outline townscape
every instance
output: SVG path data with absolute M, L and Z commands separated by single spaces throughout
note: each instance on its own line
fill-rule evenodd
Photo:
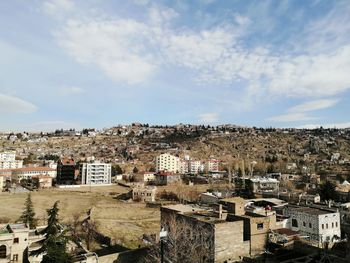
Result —
M 0 263 L 350 263 L 350 0 L 72 0 L 0 0 Z
M 350 129 L 295 129 L 253 128 L 230 125 L 212 126 L 197 125 L 151 126 L 147 124 L 134 123 L 104 129 L 58 130 L 54 132 L 22 133 L 1 133 L 0 170 L 0 225 L 0 262 L 40 262 L 51 255 L 58 262 L 322 262 L 348 262 L 350 258 L 350 243 L 348 236 L 350 229 Z M 52 238 L 61 240 L 59 248 L 52 249 Z

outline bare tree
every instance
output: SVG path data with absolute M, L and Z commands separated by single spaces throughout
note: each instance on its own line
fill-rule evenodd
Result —
M 163 227 L 167 232 L 167 236 L 165 239 L 150 246 L 147 256 L 144 261 L 148 263 L 153 262 L 160 262 L 163 252 L 164 262 L 183 263 L 188 263 L 192 262 L 201 263 L 214 262 L 214 225 L 209 223 L 196 220 L 190 220 L 182 215 L 173 213 L 163 220 L 162 221 Z M 160 248 L 163 244 L 163 249 Z

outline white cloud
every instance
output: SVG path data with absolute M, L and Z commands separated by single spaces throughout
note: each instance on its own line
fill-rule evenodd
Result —
M 217 26 L 203 30 L 194 30 L 184 27 L 174 29 L 168 23 L 180 15 L 170 8 L 153 5 L 148 10 L 148 18 L 144 21 L 102 16 L 84 17 L 73 20 L 69 20 L 56 36 L 61 46 L 80 63 L 95 65 L 114 81 L 127 83 L 133 85 L 148 81 L 157 73 L 166 67 L 173 66 L 189 69 L 194 76 L 198 83 L 206 85 L 217 84 L 234 84 L 238 82 L 244 82 L 242 96 L 238 101 L 243 99 L 247 104 L 254 105 L 253 101 L 267 95 L 273 98 L 290 97 L 302 98 L 306 97 L 313 98 L 338 94 L 350 89 L 350 45 L 340 45 L 330 50 L 319 52 L 303 52 L 303 55 L 296 55 L 291 52 L 278 53 L 271 47 L 248 47 L 244 45 L 244 39 L 253 21 L 249 17 L 238 14 L 234 14 L 234 21 L 222 23 Z M 269 12 L 270 4 L 264 4 L 264 14 Z M 315 35 L 313 39 L 316 43 L 318 38 L 324 37 Z M 284 5 L 282 10 L 286 9 L 289 5 Z M 327 16 L 325 21 L 330 20 Z M 320 19 L 319 24 L 323 25 Z
M 320 99 L 322 100 L 317 100 L 311 101 L 301 104 L 295 106 L 288 109 L 289 112 L 305 112 L 318 110 L 328 108 L 333 106 L 338 103 L 338 100 L 336 99 Z
M 304 121 L 317 119 L 318 118 L 307 115 L 310 111 L 314 111 L 323 109 L 331 107 L 335 105 L 338 101 L 337 99 L 321 99 L 319 100 L 309 101 L 289 108 L 286 114 L 276 116 L 268 118 L 268 120 L 280 122 L 291 122 Z
M 17 97 L 9 96 L 4 94 L 0 94 L 0 113 L 31 113 L 37 110 L 38 108 L 37 106 L 29 102 L 24 100 Z
M 214 113 L 206 113 L 198 115 L 199 119 L 200 122 L 203 123 L 214 123 L 218 121 L 219 119 L 219 118 L 218 114 Z
M 75 6 L 75 4 L 73 0 L 49 0 L 44 2 L 42 7 L 45 13 L 55 18 L 62 18 L 67 14 L 68 14 L 74 10 Z
M 61 88 L 60 93 L 64 96 L 75 95 L 82 94 L 84 91 L 85 90 L 79 87 L 73 86 L 69 86 L 71 87 L 65 87 Z
M 151 24 L 157 25 L 158 26 L 162 26 L 165 24 L 166 24 L 175 18 L 179 16 L 179 15 L 174 9 L 165 7 L 161 8 L 153 6 L 154 7 L 149 8 L 149 10 L 148 11 Z
M 115 19 L 117 20 L 96 20 L 84 21 L 70 20 L 62 31 L 56 34 L 58 40 L 61 46 L 80 63 L 96 65 L 102 70 L 111 78 L 116 81 L 126 82 L 131 85 L 140 83 L 151 77 L 156 69 L 152 54 L 147 54 L 145 45 L 149 40 L 149 28 L 143 24 L 133 20 Z
M 234 16 L 236 23 L 238 23 L 240 25 L 244 26 L 248 25 L 251 21 L 249 18 L 249 17 L 238 14 L 235 14 Z
M 291 122 L 304 121 L 317 119 L 317 118 L 309 116 L 306 114 L 302 112 L 297 112 L 295 113 L 289 113 L 272 117 L 267 120 L 269 120 L 279 122 Z
M 341 123 L 337 123 L 331 124 L 324 123 L 326 124 L 309 124 L 298 126 L 295 128 L 302 129 L 314 129 L 322 127 L 325 128 L 337 128 L 339 129 L 350 128 L 350 122 L 345 122 Z

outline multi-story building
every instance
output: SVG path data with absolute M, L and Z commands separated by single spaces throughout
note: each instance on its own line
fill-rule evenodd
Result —
M 219 171 L 219 167 L 220 161 L 216 159 L 209 159 L 207 163 L 207 166 L 208 172 L 215 172 Z
M 179 157 L 175 156 L 165 153 L 166 154 L 162 154 L 156 157 L 156 172 L 165 171 L 177 173 L 179 172 Z
M 12 175 L 16 177 L 20 180 L 23 179 L 30 179 L 37 176 L 42 175 L 48 176 L 52 178 L 56 178 L 57 173 L 56 169 L 51 168 L 47 167 L 36 167 L 32 166 L 34 167 L 25 167 L 12 170 Z
M 191 160 L 189 164 L 189 172 L 192 174 L 197 174 L 204 171 L 204 164 L 200 161 Z
M 138 185 L 134 188 L 133 189 L 133 199 L 134 201 L 153 202 L 155 201 L 156 194 L 157 188 L 154 186 L 146 186 Z
M 23 165 L 23 161 L 21 160 L 16 160 L 16 153 L 14 152 L 1 152 L 0 155 L 0 169 L 14 169 L 21 168 Z
M 63 158 L 58 161 L 57 168 L 57 176 L 56 180 L 57 184 L 66 185 L 68 185 L 75 184 L 77 177 L 77 172 L 76 165 L 75 161 L 71 158 Z
M 336 242 L 340 239 L 341 235 L 340 222 L 340 213 L 332 210 L 322 209 L 312 207 L 308 207 L 293 205 L 289 205 L 285 207 L 284 214 L 289 218 L 288 223 L 288 228 L 294 231 L 300 231 L 298 232 L 305 236 L 308 236 L 311 241 L 315 241 L 319 244 L 326 242 Z
M 180 160 L 179 163 L 179 173 L 182 174 L 187 174 L 189 171 L 189 161 L 187 160 Z
M 173 183 L 182 181 L 181 180 L 181 176 L 180 174 L 176 174 L 169 172 L 160 172 L 156 174 L 155 173 L 156 178 L 155 183 L 158 185 L 167 185 Z
M 30 230 L 23 224 L 8 224 L 0 229 L 0 262 L 4 263 L 17 262 L 28 262 L 28 258 L 27 253 L 30 248 L 31 244 L 40 241 L 43 237 L 42 235 L 38 235 L 35 230 Z M 36 263 L 41 262 L 41 256 L 36 257 L 31 257 L 30 262 Z
M 266 216 L 255 214 L 246 214 L 244 210 L 244 199 L 233 199 L 231 200 L 226 200 L 227 210 L 224 210 L 222 205 L 218 205 L 216 209 L 212 210 L 207 208 L 180 204 L 161 207 L 161 226 L 166 235 L 164 242 L 163 241 L 165 262 L 170 262 L 169 259 L 174 262 L 231 262 L 239 260 L 243 257 L 249 257 L 264 253 L 268 234 L 270 229 L 274 228 L 276 215 Z
M 81 184 L 86 185 L 107 184 L 111 184 L 111 164 L 102 163 L 98 162 L 93 162 L 95 163 L 85 163 L 81 164 L 80 168 Z

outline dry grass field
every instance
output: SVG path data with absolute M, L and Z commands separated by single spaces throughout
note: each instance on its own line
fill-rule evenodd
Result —
M 32 198 L 37 218 L 42 223 L 46 221 L 46 209 L 50 208 L 56 200 L 60 201 L 60 210 L 59 215 L 63 222 L 71 221 L 74 214 L 85 214 L 90 209 L 92 209 L 91 218 L 98 222 L 100 232 L 111 237 L 115 241 L 129 247 L 137 247 L 141 242 L 142 233 L 156 233 L 159 229 L 159 224 L 160 216 L 159 209 L 148 208 L 142 203 L 125 202 L 119 201 L 113 198 L 117 193 L 124 193 L 130 190 L 114 184 L 113 186 L 86 187 L 71 189 L 52 189 L 42 190 L 32 193 Z M 14 194 L 0 193 L 0 218 L 7 218 L 12 222 L 16 221 L 21 214 L 27 194 L 23 193 Z

